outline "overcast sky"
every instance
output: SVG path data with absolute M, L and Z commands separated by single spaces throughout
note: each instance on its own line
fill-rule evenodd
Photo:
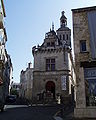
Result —
M 45 33 L 49 31 L 52 25 L 52 22 L 54 22 L 54 29 L 57 30 L 60 26 L 60 21 L 59 21 L 61 14 L 62 11 L 65 11 L 65 15 L 67 18 L 67 23 L 69 28 L 72 29 L 72 14 L 71 9 L 94 6 L 96 5 L 96 0 L 4 0 L 5 7 L 6 13 L 5 24 L 7 32 L 8 40 L 6 44 L 6 46 L 8 53 L 11 57 L 13 65 L 13 81 L 18 82 L 20 81 L 20 73 L 22 69 L 25 70 L 28 65 L 28 62 L 32 62 L 33 65 L 32 47 L 39 44 L 40 45 L 41 45 L 44 39 L 45 35 Z

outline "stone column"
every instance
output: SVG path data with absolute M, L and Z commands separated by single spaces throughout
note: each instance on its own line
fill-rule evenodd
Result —
M 79 81 L 77 86 L 77 90 L 76 95 L 77 93 L 76 98 L 76 108 L 86 108 L 86 101 L 85 88 L 85 84 L 84 75 L 84 71 L 83 67 L 81 68 L 80 66 L 79 71 Z

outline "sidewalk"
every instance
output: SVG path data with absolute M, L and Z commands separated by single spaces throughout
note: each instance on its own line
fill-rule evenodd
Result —
M 71 106 L 67 107 L 63 107 L 58 111 L 57 112 L 54 117 L 55 120 L 96 120 L 96 118 L 75 118 L 74 115 L 74 107 L 69 107 Z
M 96 120 L 96 118 L 74 118 L 74 114 L 72 113 L 69 114 L 65 116 L 62 117 L 64 118 L 62 118 L 58 116 L 54 117 L 55 120 Z

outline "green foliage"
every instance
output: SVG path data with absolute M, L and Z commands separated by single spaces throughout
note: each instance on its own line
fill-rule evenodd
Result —
M 13 89 L 10 91 L 11 96 L 12 95 L 14 95 L 18 96 L 19 94 L 17 90 Z

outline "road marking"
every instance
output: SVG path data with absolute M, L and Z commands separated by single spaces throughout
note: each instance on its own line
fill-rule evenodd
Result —
M 55 118 L 61 111 L 60 110 L 56 112 L 54 116 Z
M 52 117 L 56 120 L 64 120 L 60 117 Z
M 10 108 L 14 108 L 25 107 L 29 107 L 26 105 L 6 105 L 5 104 L 4 109 Z
M 56 120 L 64 120 L 62 118 L 57 115 L 62 111 L 60 110 L 59 110 L 54 114 L 53 118 Z

